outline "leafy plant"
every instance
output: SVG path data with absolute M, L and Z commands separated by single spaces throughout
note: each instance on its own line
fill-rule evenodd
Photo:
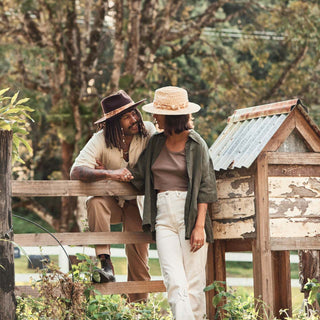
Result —
M 24 162 L 19 155 L 19 147 L 22 143 L 31 154 L 32 149 L 27 141 L 22 137 L 28 134 L 27 130 L 23 129 L 28 125 L 27 119 L 33 121 L 33 119 L 29 116 L 29 112 L 35 111 L 29 107 L 24 104 L 29 101 L 29 98 L 26 98 L 18 100 L 19 91 L 11 97 L 4 95 L 11 88 L 7 88 L 0 91 L 0 130 L 4 130 L 13 131 L 13 143 L 12 162 L 18 161 L 24 164 Z
M 220 281 L 216 281 L 204 289 L 205 291 L 214 290 L 216 293 L 213 298 L 212 303 L 216 310 L 215 319 L 230 319 L 234 320 L 255 319 L 262 319 L 255 305 L 255 300 L 253 296 L 249 295 L 244 298 L 236 294 L 236 291 L 226 291 L 225 287 L 225 283 Z
M 87 320 L 91 319 L 108 320 L 132 320 L 136 319 L 151 320 L 172 320 L 171 312 L 162 307 L 162 301 L 157 297 L 153 295 L 147 303 L 128 303 L 126 299 L 119 295 L 103 295 L 92 286 L 91 276 L 97 267 L 95 263 L 87 255 L 81 254 L 77 254 L 77 258 L 82 262 L 72 266 L 72 271 L 68 274 L 61 273 L 57 267 L 52 264 L 48 265 L 48 268 L 41 270 L 40 279 L 34 283 L 34 287 L 38 290 L 40 294 L 38 298 L 28 297 L 17 297 L 17 310 L 16 315 L 18 320 L 44 319 Z M 51 273 L 47 272 L 50 268 Z
M 304 289 L 308 291 L 309 291 L 308 302 L 310 305 L 314 304 L 316 301 L 320 307 L 320 284 L 318 280 L 314 278 L 315 279 L 308 279 L 308 282 L 305 284 Z

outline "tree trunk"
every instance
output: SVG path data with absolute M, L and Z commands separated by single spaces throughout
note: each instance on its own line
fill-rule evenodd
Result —
M 116 13 L 115 18 L 115 33 L 113 61 L 113 69 L 110 81 L 109 90 L 111 92 L 115 91 L 119 88 L 119 84 L 121 72 L 121 67 L 123 62 L 124 56 L 124 38 L 122 29 L 123 27 L 123 0 L 116 0 L 115 3 L 115 9 Z
M 15 282 L 14 275 L 14 256 L 12 239 L 13 241 L 12 223 L 11 200 L 11 166 L 12 144 L 12 131 L 0 131 L 0 307 L 0 319 L 5 320 L 11 320 L 15 319 L 16 299 L 15 300 L 14 289 Z
M 299 273 L 300 291 L 304 293 L 305 300 L 306 299 L 307 299 L 309 295 L 309 291 L 305 290 L 304 287 L 305 285 L 308 281 L 308 279 L 315 279 L 320 282 L 320 251 L 312 250 L 299 250 Z M 319 311 L 319 307 L 317 303 L 313 304 L 313 308 Z
M 74 215 L 77 205 L 77 197 L 62 197 L 61 202 L 60 228 L 59 228 L 61 232 L 72 231 L 79 231 L 79 227 L 76 220 Z M 69 179 L 69 171 L 72 165 L 72 157 L 74 149 L 74 144 L 69 144 L 65 141 L 62 141 L 62 177 L 65 181 Z

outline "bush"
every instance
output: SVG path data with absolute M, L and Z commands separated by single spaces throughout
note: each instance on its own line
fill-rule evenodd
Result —
M 49 274 L 46 269 L 40 271 L 41 278 L 32 285 L 38 290 L 40 295 L 38 298 L 28 297 L 17 297 L 17 310 L 16 314 L 17 320 L 45 319 L 86 320 L 90 319 L 109 320 L 141 319 L 146 320 L 168 320 L 172 319 L 171 312 L 162 307 L 162 300 L 155 295 L 152 295 L 148 303 L 128 303 L 127 300 L 119 295 L 102 295 L 93 288 L 91 281 L 91 276 L 97 267 L 88 256 L 81 254 L 77 254 L 77 258 L 82 261 L 78 265 L 74 265 L 71 273 L 65 274 L 58 270 L 56 266 L 50 263 L 47 267 L 53 272 Z

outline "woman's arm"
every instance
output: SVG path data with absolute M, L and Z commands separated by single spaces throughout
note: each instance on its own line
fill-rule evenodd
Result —
M 205 223 L 206 215 L 208 204 L 206 203 L 198 203 L 197 208 L 198 206 L 198 213 L 196 223 L 194 228 L 191 234 L 190 242 L 191 246 L 191 250 L 192 252 L 196 252 L 198 250 L 204 245 L 205 241 Z

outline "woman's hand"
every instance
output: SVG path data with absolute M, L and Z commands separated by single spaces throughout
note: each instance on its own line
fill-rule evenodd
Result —
M 96 164 L 95 169 L 104 170 L 105 170 L 105 166 L 103 164 L 100 160 L 96 159 Z
M 197 251 L 204 245 L 205 241 L 205 231 L 203 227 L 199 227 L 196 225 L 193 230 L 191 236 L 190 240 L 191 248 L 191 252 L 195 252 Z

